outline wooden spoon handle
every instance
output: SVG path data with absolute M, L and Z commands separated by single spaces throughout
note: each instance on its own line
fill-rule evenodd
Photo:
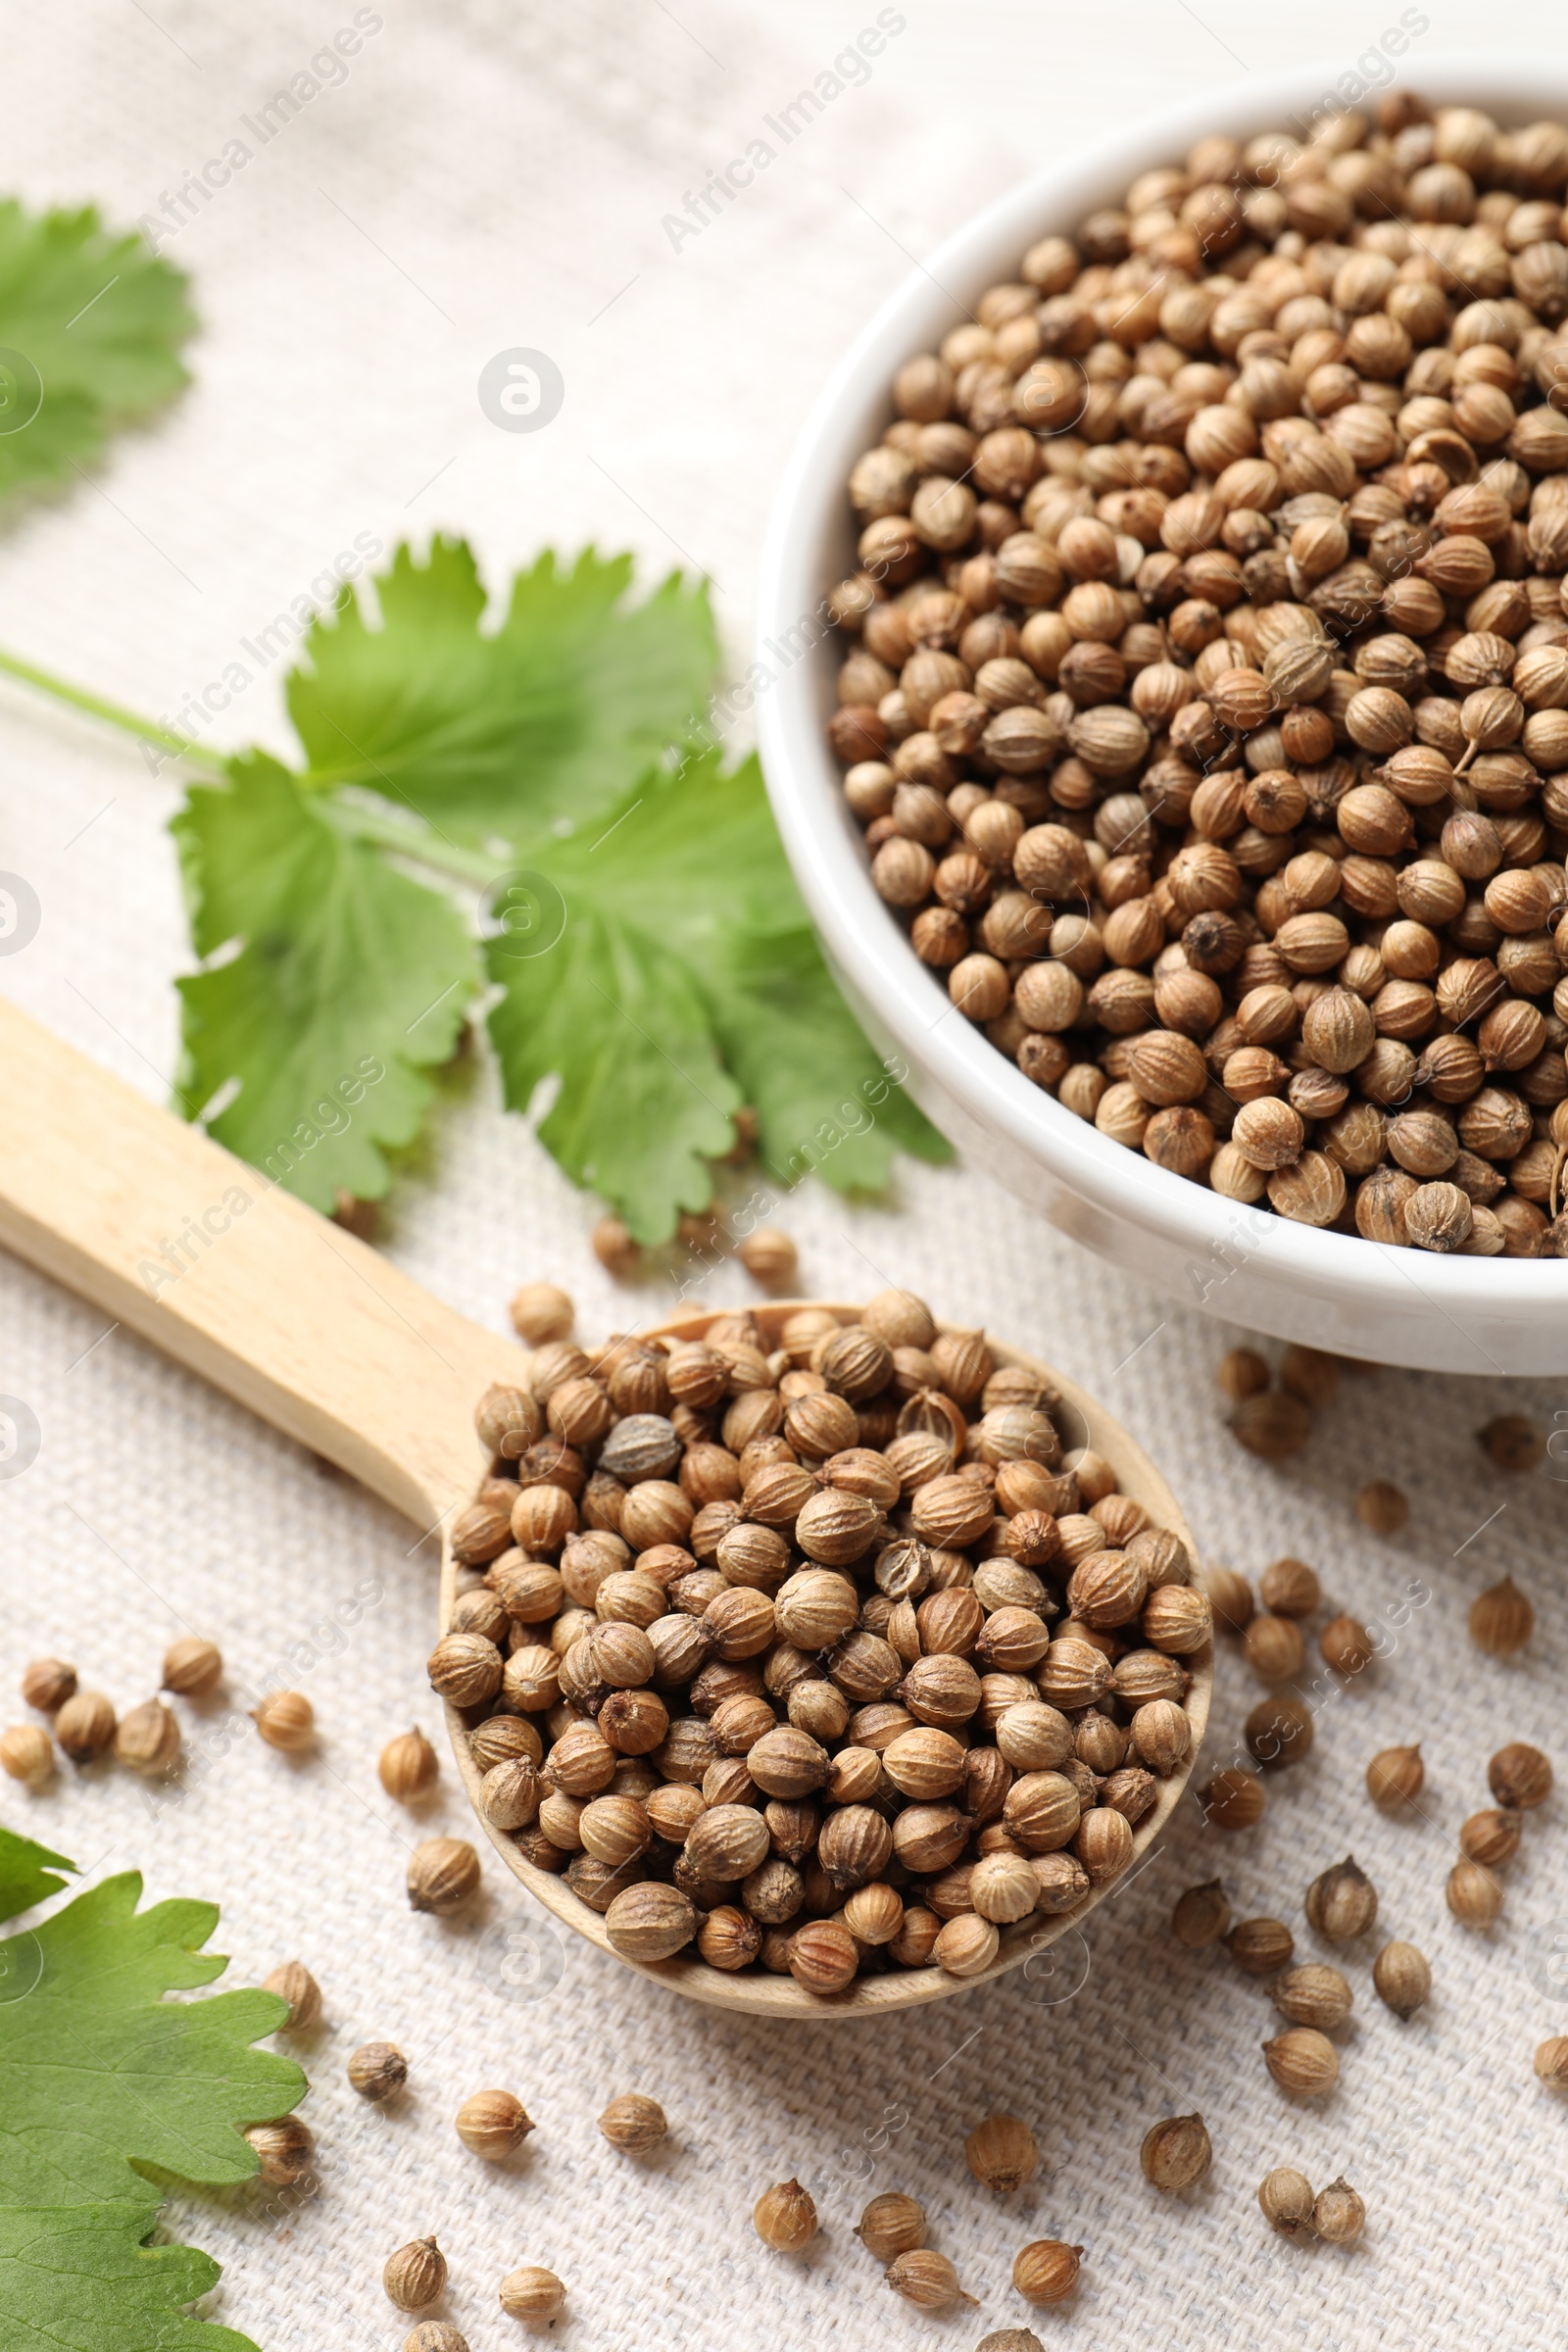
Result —
M 489 1381 L 516 1377 L 519 1350 L 434 1299 L 376 1252 L 0 1001 L 0 1242 L 427 1526 L 467 1495 L 482 1466 L 471 1413 Z

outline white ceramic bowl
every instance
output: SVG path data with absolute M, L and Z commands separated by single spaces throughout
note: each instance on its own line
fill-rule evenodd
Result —
M 1070 231 L 1096 206 L 1116 202 L 1141 171 L 1177 160 L 1206 131 L 1251 135 L 1309 112 L 1351 62 L 1344 59 L 1188 104 L 1054 163 L 963 226 L 899 287 L 849 350 L 811 412 L 781 484 L 764 552 L 760 592 L 758 716 L 760 750 L 771 801 L 793 866 L 840 981 L 872 1034 L 906 1057 L 911 1093 L 952 1140 L 1065 1233 L 1176 1298 L 1261 1331 L 1363 1357 L 1432 1369 L 1523 1375 L 1568 1371 L 1568 1262 L 1445 1257 L 1314 1229 L 1229 1201 L 1111 1142 L 1034 1086 L 952 1006 L 944 987 L 920 962 L 871 884 L 859 830 L 848 811 L 823 732 L 843 645 L 821 630 L 822 597 L 855 564 L 845 481 L 856 456 L 878 440 L 889 416 L 891 377 L 906 356 L 935 346 L 988 283 L 1012 277 L 1023 250 L 1043 233 Z M 1506 125 L 1568 112 L 1568 63 L 1543 58 L 1422 52 L 1402 60 L 1401 79 L 1434 100 L 1479 104 Z

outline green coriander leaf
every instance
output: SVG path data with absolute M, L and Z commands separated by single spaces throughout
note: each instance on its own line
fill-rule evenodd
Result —
M 408 878 L 336 822 L 329 798 L 302 792 L 296 779 L 264 754 L 229 761 L 227 785 L 194 786 L 174 823 L 191 908 L 194 946 L 201 956 L 228 956 L 179 983 L 184 1002 L 182 1093 L 194 1110 L 230 1092 L 208 1125 L 217 1139 L 319 1208 L 330 1210 L 340 1189 L 368 1200 L 385 1194 L 390 1180 L 384 1151 L 408 1145 L 419 1131 L 432 1089 L 425 1070 L 449 1058 L 478 975 L 476 952 L 458 908 L 443 895 Z
M 537 854 L 538 896 L 559 899 L 561 917 L 520 940 L 505 931 L 487 944 L 489 973 L 504 991 L 489 1019 L 510 1104 L 525 1109 L 542 1079 L 558 1075 L 562 1089 L 539 1133 L 570 1173 L 608 1198 L 643 1243 L 666 1240 L 682 1210 L 706 1208 L 712 1195 L 709 1160 L 730 1148 L 732 1109 L 749 1100 L 759 1115 L 762 1160 L 778 1180 L 792 1184 L 814 1167 L 843 1191 L 884 1185 L 896 1146 L 941 1159 L 949 1149 L 888 1076 L 844 1005 L 825 967 L 778 841 L 755 759 L 728 774 L 713 751 L 672 769 L 652 770 L 596 831 L 584 829 Z
M 692 742 L 717 655 L 706 591 L 673 576 L 640 605 L 627 607 L 631 558 L 601 559 L 591 548 L 563 569 L 550 552 L 514 580 L 506 617 L 484 632 L 486 595 L 467 544 L 437 537 L 422 564 L 405 545 L 374 582 L 380 621 L 374 626 L 365 601 L 350 601 L 314 623 L 287 690 L 289 712 L 308 755 L 313 784 L 359 784 L 427 820 L 439 833 L 524 846 L 546 838 L 559 819 L 580 826 L 614 802 L 649 761 L 671 744 Z
M 0 494 L 61 478 L 93 457 L 112 425 L 145 413 L 187 380 L 177 349 L 197 323 L 185 300 L 185 279 L 135 235 L 113 236 L 103 229 L 94 209 L 34 215 L 11 199 L 0 203 Z
M 129 1873 L 102 1882 L 33 1931 L 0 1945 L 0 1984 L 14 1987 L 0 2008 L 0 2339 L 14 2352 L 256 2352 L 249 2338 L 179 2314 L 218 2279 L 218 2265 L 196 2248 L 147 2245 L 161 2201 L 145 2168 L 202 2184 L 234 2184 L 255 2176 L 259 2164 L 240 2128 L 280 2116 L 296 2105 L 308 2085 L 293 2061 L 249 2046 L 284 2022 L 287 2004 L 263 1990 L 235 1991 L 199 2001 L 167 2001 L 164 1994 L 203 1986 L 223 1971 L 225 1960 L 201 1950 L 219 1916 L 212 1904 L 172 1900 L 138 1913 L 141 1879 Z
M 13 1831 L 0 1827 L 0 1921 L 8 1920 L 60 1890 L 66 1882 L 56 1874 L 61 1870 L 74 1872 L 78 1868 L 73 1861 Z M 8 1997 L 6 1983 L 0 1978 L 0 2003 Z

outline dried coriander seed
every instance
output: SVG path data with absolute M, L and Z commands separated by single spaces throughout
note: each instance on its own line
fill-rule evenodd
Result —
M 481 1874 L 478 1854 L 468 1842 L 445 1837 L 422 1841 L 415 1850 L 408 1869 L 406 1883 L 409 1901 L 413 1909 L 447 1918 L 462 1909 L 477 1891 Z
M 1522 1817 L 1515 1811 L 1499 1808 L 1483 1810 L 1467 1818 L 1459 1833 L 1459 1846 L 1464 1857 L 1493 1870 L 1512 1859 L 1518 1849 L 1522 1835 Z
M 352 2088 L 372 2104 L 384 2103 L 402 2090 L 408 2080 L 408 2063 L 402 2052 L 390 2042 L 374 2041 L 364 2045 L 353 2053 L 345 2070 Z
M 1013 2260 L 1012 2285 L 1026 2300 L 1038 2304 L 1056 2303 L 1071 2294 L 1077 2283 L 1084 2248 L 1052 2239 L 1039 2239 L 1025 2246 Z
M 764 2191 L 755 2204 L 753 2213 L 754 2229 L 762 2242 L 775 2250 L 797 2252 L 816 2234 L 818 2226 L 814 2201 L 796 2179 L 791 2179 Z
M 1245 1576 L 1236 1571 L 1222 1567 L 1211 1567 L 1205 1572 L 1204 1585 L 1210 1601 L 1214 1622 L 1224 1629 L 1237 1634 L 1244 1634 L 1256 1613 L 1256 1605 L 1250 1586 Z
M 278 1965 L 264 1981 L 264 1989 L 283 1999 L 288 2005 L 289 2013 L 280 2030 L 295 2031 L 305 2030 L 320 2021 L 322 2003 L 319 1985 L 310 1971 L 300 1961 L 294 1960 Z
M 947 2311 L 959 2302 L 974 2305 L 978 2300 L 963 2290 L 953 2263 L 945 2254 L 921 2247 L 901 2254 L 889 2265 L 884 2275 L 887 2285 L 903 2298 L 927 2311 Z
M 313 1744 L 315 1738 L 315 1718 L 312 1703 L 304 1694 L 294 1691 L 280 1691 L 266 1696 L 250 1714 L 259 1734 L 268 1745 L 286 1753 L 301 1753 Z
M 502 2162 L 518 2148 L 534 2127 L 521 2102 L 513 2093 L 500 2089 L 488 2089 L 469 2095 L 459 2108 L 454 2127 L 465 2148 L 488 2162 Z
M 1469 1610 L 1468 1629 L 1472 1643 L 1490 1655 L 1499 1657 L 1513 1656 L 1527 1647 L 1535 1628 L 1535 1611 L 1529 1599 L 1506 1575 L 1499 1583 L 1479 1594 Z
M 8 1729 L 0 1738 L 0 1767 L 11 1778 L 34 1788 L 40 1788 L 51 1776 L 55 1767 L 55 1750 L 49 1733 L 37 1725 L 24 1724 Z
M 926 2215 L 916 2199 L 902 2192 L 883 2192 L 866 2203 L 855 2232 L 872 2257 L 885 2265 L 900 2255 L 923 2246 L 927 2235 Z
M 1334 1616 L 1323 1628 L 1319 1636 L 1320 1650 L 1326 1664 L 1334 1671 L 1348 1677 L 1358 1675 L 1372 1662 L 1375 1652 L 1371 1638 L 1365 1626 L 1348 1614 Z
M 1212 2164 L 1211 2142 L 1201 2117 L 1196 2114 L 1161 2121 L 1148 2131 L 1141 2145 L 1140 2162 L 1145 2178 L 1155 2187 L 1172 2193 L 1186 2188 L 1206 2176 Z
M 1525 1742 L 1513 1742 L 1498 1750 L 1488 1763 L 1489 1786 L 1499 1807 L 1527 1811 L 1544 1802 L 1551 1792 L 1553 1778 L 1551 1763 L 1541 1750 Z
M 1301 1619 L 1312 1614 L 1321 1602 L 1321 1585 L 1316 1571 L 1304 1562 L 1293 1557 L 1282 1557 L 1263 1570 L 1259 1580 L 1259 1591 L 1264 1608 L 1278 1616 Z
M 1271 1385 L 1272 1377 L 1268 1363 L 1257 1351 L 1247 1348 L 1231 1349 L 1222 1359 L 1216 1377 L 1221 1392 L 1233 1405 L 1266 1392 Z
M 1349 1855 L 1324 1872 L 1309 1886 L 1302 1904 L 1309 1924 L 1324 1939 L 1333 1943 L 1348 1942 L 1368 1931 L 1377 1919 L 1378 1896 L 1372 1882 Z
M 188 1636 L 176 1639 L 166 1651 L 162 1671 L 162 1688 L 182 1695 L 201 1695 L 212 1690 L 221 1677 L 223 1666 L 221 1654 L 216 1643 L 200 1637 Z
M 1260 2184 L 1257 2194 L 1260 2208 L 1273 2229 L 1293 2241 L 1299 2242 L 1314 2233 L 1314 2194 L 1305 2176 L 1294 2168 L 1283 2166 L 1271 2170 Z
M 1360 2236 L 1365 2223 L 1365 2208 L 1360 2196 L 1341 2178 L 1318 2194 L 1314 2204 L 1313 2223 L 1318 2236 L 1329 2243 L 1342 2244 L 1351 2243 Z
M 72 1697 L 78 1686 L 75 1666 L 55 1658 L 45 1658 L 28 1663 L 22 1678 L 21 1690 L 26 1704 L 43 1712 L 53 1714 Z
M 1424 1769 L 1419 1744 L 1384 1749 L 1373 1757 L 1366 1770 L 1366 1785 L 1372 1800 L 1380 1809 L 1392 1813 L 1401 1811 L 1414 1803 L 1424 1786 Z
M 1027 2125 L 1013 2115 L 999 2113 L 988 2117 L 969 2133 L 963 2146 L 970 2174 L 984 2186 L 1001 2193 L 1012 2192 L 1032 2179 L 1039 2163 L 1039 2144 Z
M 112 1745 L 116 1735 L 117 1717 L 113 1705 L 104 1694 L 78 1689 L 62 1702 L 55 1717 L 55 1738 L 63 1751 L 74 1762 L 85 1763 Z
M 1489 1927 L 1496 1920 L 1503 1906 L 1503 1889 L 1492 1873 L 1480 1863 L 1462 1858 L 1450 1871 L 1446 1887 L 1446 1897 L 1449 1911 L 1462 1925 L 1479 1928 Z
M 1330 2033 L 1345 2023 L 1353 2003 L 1353 1992 L 1341 1971 L 1323 1963 L 1306 1963 L 1285 1972 L 1269 1989 L 1273 2005 L 1293 2024 L 1311 2027 Z
M 507 2275 L 500 2283 L 499 2298 L 502 2309 L 508 2316 L 535 2323 L 549 2323 L 559 2315 L 566 2300 L 566 2287 L 555 2273 L 541 2266 L 522 2266 Z
M 1431 1971 L 1425 1956 L 1411 1943 L 1395 1940 L 1384 1946 L 1375 1959 L 1373 1967 L 1374 1985 L 1385 2005 L 1402 2019 L 1407 2019 L 1429 1998 L 1431 1987 Z
M 402 2311 L 419 2311 L 439 2299 L 447 2283 L 448 2266 L 433 2236 L 409 2242 L 389 2257 L 383 2268 L 383 2288 L 389 2300 Z
M 1287 1924 L 1269 1917 L 1258 1917 L 1240 1922 L 1225 1938 L 1232 1960 L 1247 1974 L 1256 1977 L 1271 1975 L 1288 1964 L 1294 1955 L 1294 1938 Z
M 1511 1473 L 1521 1473 L 1537 1467 L 1544 1456 L 1545 1445 L 1539 1428 L 1529 1417 L 1521 1414 L 1506 1414 L 1494 1418 L 1477 1432 L 1477 1440 L 1496 1468 Z
M 150 1777 L 168 1774 L 179 1760 L 181 1737 L 177 1719 L 162 1700 L 149 1699 L 125 1712 L 115 1729 L 114 1751 L 117 1761 Z
M 1281 2089 L 1296 2097 L 1318 2097 L 1332 2088 L 1339 2076 L 1339 2058 L 1334 2046 L 1322 2032 L 1309 2027 L 1294 2027 L 1262 2045 L 1268 2071 Z
M 1357 1495 L 1356 1506 L 1358 1516 L 1371 1532 L 1383 1538 L 1393 1537 L 1402 1531 L 1409 1518 L 1409 1504 L 1407 1496 L 1397 1486 L 1387 1480 L 1376 1480 L 1364 1485 Z
M 1281 1389 L 1245 1397 L 1234 1408 L 1229 1426 L 1242 1446 L 1267 1462 L 1289 1459 L 1303 1448 L 1312 1435 L 1313 1417 L 1307 1405 Z
M 667 2134 L 667 2123 L 663 2109 L 658 2102 L 642 2094 L 628 2093 L 612 2100 L 599 2116 L 599 2129 L 603 2136 L 620 2152 L 641 2154 L 660 2143 Z
M 977 2347 L 977 2352 L 1046 2352 L 1041 2340 L 1032 2329 L 1007 2328 L 990 2332 Z
M 397 1736 L 382 1748 L 378 1761 L 378 1777 L 384 1791 L 398 1802 L 410 1803 L 427 1791 L 438 1778 L 439 1768 L 435 1750 L 423 1733 L 416 1728 Z
M 1534 2071 L 1539 2079 L 1554 2088 L 1568 2088 L 1568 2035 L 1558 2035 L 1547 2038 L 1538 2045 L 1534 2060 Z
M 739 1243 L 736 1253 L 750 1276 L 763 1289 L 781 1288 L 793 1282 L 798 1268 L 798 1252 L 793 1238 L 778 1229 L 764 1227 L 757 1230 Z
M 534 1348 L 568 1339 L 574 1322 L 575 1308 L 569 1295 L 558 1286 L 545 1282 L 523 1285 L 514 1295 L 511 1302 L 511 1318 L 518 1337 Z
M 258 2156 L 260 2177 L 270 2185 L 293 2185 L 306 2177 L 314 2163 L 315 2139 L 308 2126 L 292 2115 L 247 2127 L 242 2135 Z
M 1227 1768 L 1215 1774 L 1199 1794 L 1205 1821 L 1215 1828 L 1228 1833 L 1251 1828 L 1261 1818 L 1266 1806 L 1266 1793 L 1260 1781 L 1253 1775 L 1238 1768 Z
M 420 2322 L 405 2338 L 402 2352 L 469 2352 L 467 2340 L 456 2328 L 442 2322 Z
M 1178 1941 L 1190 1948 L 1200 1948 L 1224 1938 L 1231 1925 L 1231 1906 L 1222 1883 L 1216 1879 L 1185 1890 L 1174 1906 L 1171 1918 L 1172 1932 Z

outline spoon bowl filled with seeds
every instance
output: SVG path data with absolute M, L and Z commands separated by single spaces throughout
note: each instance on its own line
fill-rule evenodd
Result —
M 1052 1951 L 1151 1845 L 1181 1797 L 1207 1719 L 1211 1616 L 1180 1508 L 1153 1464 L 1094 1398 L 1037 1359 L 977 1331 L 937 1324 L 919 1298 L 891 1291 L 864 1306 L 778 1301 L 742 1314 L 689 1314 L 589 1355 L 569 1343 L 547 1344 L 477 1407 L 493 1472 L 452 1531 L 443 1591 L 447 1633 L 429 1661 L 471 1798 L 508 1865 L 565 1925 L 691 1998 L 755 2014 L 858 2016 L 937 2000 L 1015 1969 L 1048 1984 Z
M 1338 1351 L 1436 1368 L 1536 1374 L 1568 1368 L 1568 74 L 1544 62 L 1422 58 L 1420 95 L 1393 85 L 1358 109 L 1322 102 L 1327 71 L 1205 100 L 1052 168 L 962 229 L 873 318 L 821 396 L 780 492 L 760 599 L 763 767 L 792 861 L 842 980 L 872 1029 L 903 1054 L 925 1107 L 1062 1229 L 1143 1277 L 1232 1320 Z
M 479 1817 L 508 1868 L 571 1932 L 683 1995 L 756 2015 L 855 2016 L 919 2004 L 1014 1970 L 1051 1990 L 1054 1946 L 1136 1863 L 1180 1800 L 1205 1725 L 1211 1682 L 1210 1611 L 1181 1510 L 1154 1465 L 1097 1401 L 1040 1360 L 892 1291 L 860 1306 L 780 1302 L 741 1314 L 685 1316 L 589 1352 L 571 1342 L 571 1301 L 547 1284 L 512 1301 L 524 1349 L 442 1304 L 392 1263 L 0 1002 L 0 1044 L 12 1119 L 0 1167 L 0 1242 L 387 1500 L 443 1551 L 440 1635 L 426 1665 Z M 413 1850 L 406 1890 L 415 1910 L 456 1918 L 480 1896 L 481 1862 L 467 1839 L 440 1835 Z M 387 1793 L 415 1794 L 429 1779 L 419 1742 L 399 1738 L 381 1758 Z M 333 1737 L 299 1693 L 281 1693 L 303 1718 L 257 1729 L 280 1747 Z M 198 1232 L 176 1279 L 157 1237 Z

